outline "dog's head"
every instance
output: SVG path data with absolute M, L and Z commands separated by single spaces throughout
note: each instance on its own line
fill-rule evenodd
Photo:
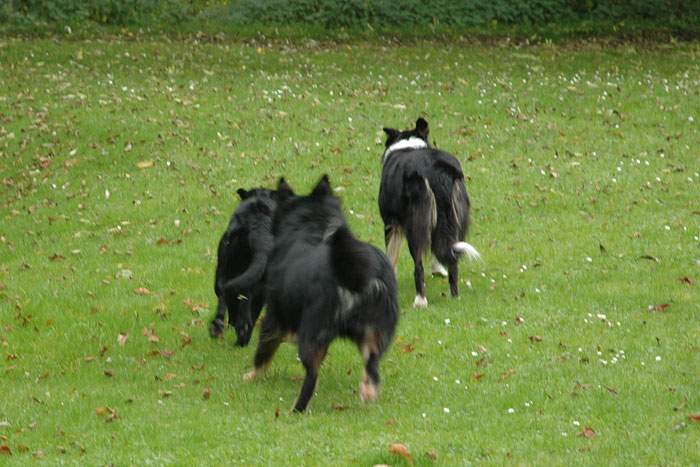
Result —
M 422 140 L 428 145 L 429 126 L 427 121 L 421 117 L 418 117 L 415 128 L 402 131 L 385 127 L 383 130 L 387 137 L 384 147 L 388 148 L 394 144 L 402 140 L 408 140 L 412 138 L 418 138 Z
M 402 131 L 387 127 L 383 128 L 387 138 L 385 144 L 385 150 L 383 156 L 383 161 L 386 161 L 387 156 L 394 150 L 407 149 L 415 149 L 424 148 L 429 146 L 428 138 L 429 132 L 428 122 L 420 116 L 416 122 L 415 128 Z
M 322 235 L 330 226 L 338 224 L 343 219 L 340 200 L 334 196 L 328 176 L 324 174 L 309 195 L 302 196 L 296 195 L 290 190 L 278 187 L 278 195 L 282 201 L 274 219 L 273 230 L 275 238 L 289 236 L 297 232 L 304 232 L 309 235 Z

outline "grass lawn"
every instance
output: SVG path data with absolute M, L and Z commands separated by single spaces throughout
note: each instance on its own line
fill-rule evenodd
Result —
M 690 416 L 700 412 L 700 44 L 622 45 L 571 44 L 525 48 L 429 43 L 385 47 L 379 44 L 193 42 L 153 38 L 19 39 L 0 39 L 0 464 L 25 464 L 39 457 L 47 462 L 89 465 L 206 464 L 409 465 L 407 460 L 388 452 L 391 443 L 403 443 L 417 465 L 491 464 L 688 465 L 700 463 L 700 424 Z M 214 311 L 213 277 L 217 242 L 237 201 L 236 188 L 269 185 L 282 175 L 303 193 L 326 171 L 342 196 L 347 217 L 358 237 L 382 246 L 383 228 L 376 203 L 383 143 L 382 126 L 410 127 L 420 114 L 429 120 L 436 145 L 457 155 L 463 164 L 473 205 L 470 241 L 484 255 L 484 264 L 462 263 L 461 298 L 452 300 L 445 279 L 427 278 L 429 309 L 413 310 L 412 262 L 404 245 L 398 271 L 402 317 L 393 346 L 382 362 L 383 390 L 377 403 L 364 406 L 356 393 L 363 366 L 351 344 L 335 342 L 321 370 L 317 392 L 304 416 L 289 413 L 304 374 L 292 345 L 284 344 L 265 379 L 244 384 L 258 335 L 246 349 L 234 348 L 231 330 L 218 342 L 208 338 L 207 323 Z

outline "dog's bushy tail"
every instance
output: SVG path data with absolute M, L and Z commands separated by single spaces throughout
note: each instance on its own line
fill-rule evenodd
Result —
M 349 290 L 356 292 L 363 290 L 373 276 L 376 266 L 370 247 L 354 238 L 347 225 L 341 225 L 329 238 L 330 255 L 332 268 L 341 285 Z
M 481 259 L 479 252 L 471 245 L 464 241 L 469 229 L 470 219 L 470 200 L 465 186 L 463 173 L 458 161 L 449 159 L 440 159 L 435 162 L 435 169 L 443 172 L 451 182 L 447 189 L 449 196 L 446 200 L 448 205 L 442 206 L 436 229 L 440 233 L 434 240 L 438 243 L 433 245 L 433 250 L 443 255 L 465 256 L 473 260 Z

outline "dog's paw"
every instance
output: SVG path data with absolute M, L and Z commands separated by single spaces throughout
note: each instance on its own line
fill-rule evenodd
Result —
M 257 369 L 254 369 L 248 372 L 243 375 L 243 381 L 248 382 L 248 381 L 252 381 L 256 379 L 258 375 L 258 372 L 255 370 Z
M 375 401 L 377 399 L 378 395 L 377 387 L 373 384 L 369 382 L 363 381 L 360 384 L 359 394 L 362 401 L 366 403 Z
M 222 320 L 216 319 L 211 322 L 209 328 L 209 333 L 210 337 L 215 339 L 221 337 L 223 333 L 224 323 Z
M 418 295 L 416 295 L 413 305 L 414 308 L 425 308 L 428 306 L 428 302 L 426 297 Z

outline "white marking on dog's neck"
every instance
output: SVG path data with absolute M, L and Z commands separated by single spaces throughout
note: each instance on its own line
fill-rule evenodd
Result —
M 422 139 L 417 137 L 411 137 L 408 139 L 404 139 L 397 142 L 388 147 L 385 151 L 383 158 L 383 162 L 385 162 L 390 154 L 395 151 L 406 149 L 420 149 L 425 148 L 429 145 Z

